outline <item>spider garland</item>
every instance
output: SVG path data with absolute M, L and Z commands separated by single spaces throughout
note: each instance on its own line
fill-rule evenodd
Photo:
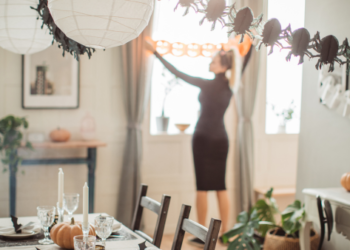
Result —
M 32 9 L 37 11 L 39 15 L 38 19 L 41 18 L 43 22 L 41 29 L 45 25 L 50 29 L 50 35 L 53 35 L 53 39 L 52 44 L 53 44 L 55 40 L 58 44 L 58 48 L 62 48 L 63 52 L 62 55 L 65 56 L 65 51 L 75 56 L 73 57 L 79 62 L 79 56 L 85 53 L 88 55 L 89 59 L 95 50 L 94 48 L 90 48 L 78 43 L 73 40 L 69 38 L 58 28 L 53 19 L 47 6 L 47 0 L 39 0 L 39 4 L 38 4 L 37 8 L 31 7 Z
M 347 71 L 350 72 L 350 48 L 347 37 L 340 46 L 338 39 L 332 35 L 327 36 L 321 39 L 319 31 L 312 39 L 309 32 L 306 28 L 300 28 L 293 31 L 290 25 L 283 30 L 280 23 L 275 17 L 266 22 L 262 21 L 263 13 L 255 19 L 252 10 L 248 7 L 241 8 L 237 11 L 234 4 L 226 7 L 225 0 L 209 0 L 206 6 L 202 0 L 199 2 L 205 9 L 199 9 L 196 2 L 187 0 L 179 0 L 179 4 L 183 6 L 181 2 L 186 1 L 197 7 L 198 12 L 206 14 L 200 22 L 200 26 L 206 18 L 213 23 L 211 30 L 215 28 L 216 21 L 219 21 L 223 26 L 230 27 L 229 34 L 233 33 L 237 35 L 241 35 L 241 42 L 245 34 L 251 37 L 252 41 L 256 38 L 261 41 L 255 49 L 260 50 L 262 44 L 270 48 L 269 55 L 273 53 L 274 46 L 278 46 L 281 50 L 284 49 L 290 50 L 285 60 L 290 61 L 292 55 L 299 58 L 299 64 L 303 64 L 305 55 L 310 59 L 315 58 L 319 58 L 316 65 L 316 69 L 321 69 L 323 65 L 329 64 L 329 72 L 333 72 L 335 61 L 340 65 L 349 64 Z M 227 24 L 224 19 L 228 15 L 229 21 Z M 338 56 L 343 56 L 346 61 L 342 61 Z M 285 41 L 288 45 L 284 46 L 282 41 Z M 257 35 L 253 34 L 254 29 Z M 313 50 L 314 54 L 309 50 Z

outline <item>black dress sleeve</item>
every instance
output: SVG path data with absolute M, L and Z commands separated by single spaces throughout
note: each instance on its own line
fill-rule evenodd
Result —
M 176 76 L 185 81 L 191 84 L 199 87 L 203 87 L 203 84 L 205 84 L 207 80 L 202 78 L 194 77 L 188 75 L 178 70 L 161 56 L 156 50 L 154 53 L 155 55 L 162 63 L 168 70 Z

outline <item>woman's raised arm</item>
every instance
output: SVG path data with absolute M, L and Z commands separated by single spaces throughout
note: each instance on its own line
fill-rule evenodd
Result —
M 176 76 L 189 83 L 196 86 L 201 87 L 206 83 L 206 80 L 201 78 L 195 77 L 190 76 L 178 70 L 161 56 L 157 51 L 153 51 L 156 56 L 168 70 Z

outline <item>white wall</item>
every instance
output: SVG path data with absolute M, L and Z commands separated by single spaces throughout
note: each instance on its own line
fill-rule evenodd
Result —
M 107 147 L 98 149 L 97 159 L 95 205 L 95 212 L 105 212 L 116 216 L 117 199 L 119 184 L 119 176 L 122 160 L 126 130 L 126 123 L 121 86 L 121 81 L 119 77 L 121 70 L 118 57 L 120 56 L 119 48 L 95 52 L 90 60 L 85 57 L 81 59 L 80 90 L 80 108 L 75 110 L 25 110 L 21 108 L 21 56 L 4 50 L 0 48 L 0 118 L 10 114 L 27 117 L 29 124 L 29 131 L 39 131 L 47 134 L 58 126 L 68 129 L 72 135 L 72 139 L 79 139 L 79 129 L 81 120 L 88 111 L 96 119 L 98 139 L 108 143 Z M 36 215 L 36 205 L 55 205 L 57 201 L 57 178 L 58 168 L 62 167 L 65 174 L 65 192 L 79 192 L 82 196 L 82 187 L 87 178 L 87 165 L 66 165 L 60 166 L 43 165 L 20 167 L 17 176 L 17 216 L 23 216 Z M 5 217 L 9 215 L 9 176 L 8 172 L 4 174 L 0 172 L 0 217 Z M 54 150 L 36 150 L 35 152 L 25 153 L 26 157 L 70 157 L 85 156 L 85 150 Z M 81 205 L 76 212 L 82 213 Z M 21 174 L 21 170 L 25 170 L 25 174 Z
M 306 188 L 336 187 L 340 186 L 340 178 L 343 173 L 349 172 L 350 154 L 350 120 L 342 118 L 341 116 L 329 110 L 320 104 L 317 92 L 318 88 L 318 71 L 314 69 L 318 59 L 312 60 L 305 60 L 303 68 L 302 105 L 301 112 L 301 130 L 299 138 L 299 152 L 297 182 L 297 197 L 302 198 L 301 190 Z M 338 38 L 340 43 L 347 37 L 350 37 L 349 24 L 350 18 L 348 12 L 350 5 L 350 1 L 346 0 L 329 1 L 327 0 L 306 0 L 306 6 L 305 11 L 306 15 L 305 22 L 305 26 L 309 31 L 312 36 L 319 30 L 322 37 L 332 34 Z

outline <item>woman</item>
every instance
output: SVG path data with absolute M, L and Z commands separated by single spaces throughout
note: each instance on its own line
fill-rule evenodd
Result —
M 211 80 L 194 77 L 185 74 L 179 71 L 160 56 L 151 43 L 146 42 L 146 48 L 153 52 L 157 58 L 161 61 L 168 70 L 178 77 L 187 82 L 200 88 L 201 90 L 199 97 L 201 108 L 200 116 L 196 126 L 192 141 L 192 146 L 195 169 L 197 192 L 196 204 L 198 219 L 198 223 L 205 225 L 207 210 L 207 191 L 215 190 L 217 193 L 219 208 L 222 224 L 221 228 L 222 232 L 226 232 L 228 228 L 229 215 L 230 209 L 228 194 L 226 188 L 225 182 L 226 162 L 228 153 L 229 143 L 224 123 L 224 115 L 233 94 L 231 89 L 235 81 L 237 61 L 233 49 L 227 52 L 221 51 L 215 56 L 210 64 L 209 71 L 215 73 L 215 78 Z M 196 238 L 189 241 L 195 245 L 203 246 L 204 242 Z M 228 70 L 231 70 L 230 82 L 225 75 Z

